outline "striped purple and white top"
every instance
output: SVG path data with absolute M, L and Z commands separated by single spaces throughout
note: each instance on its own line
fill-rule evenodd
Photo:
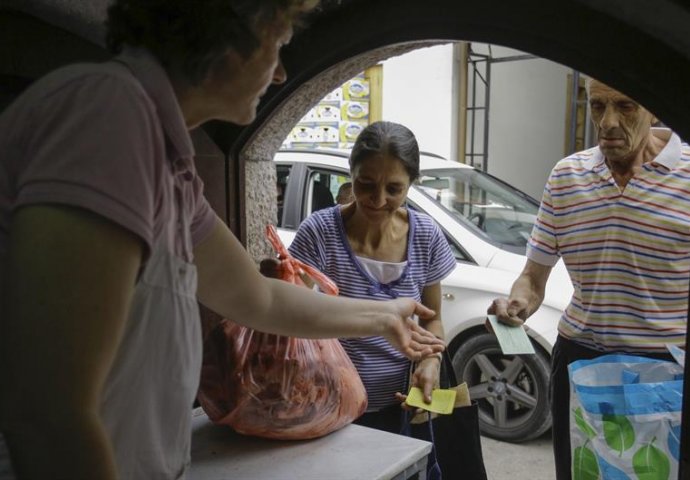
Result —
M 527 248 L 527 257 L 542 265 L 554 265 L 561 255 L 574 285 L 574 295 L 559 324 L 559 333 L 567 338 L 597 350 L 630 352 L 665 351 L 667 343 L 679 345 L 684 342 L 688 304 L 688 289 L 690 273 L 690 147 L 667 130 L 669 139 L 667 145 L 653 161 L 643 165 L 622 191 L 615 182 L 598 147 L 575 154 L 560 161 L 554 168 L 546 185 L 537 221 Z
M 386 300 L 399 297 L 408 297 L 420 301 L 423 288 L 438 282 L 447 276 L 455 267 L 455 259 L 442 233 L 432 218 L 424 214 L 408 209 L 409 226 L 407 256 L 407 264 L 398 279 L 384 285 L 368 274 L 356 257 L 347 240 L 339 206 L 316 211 L 302 223 L 289 250 L 294 257 L 320 270 L 332 279 L 339 287 L 341 296 L 363 299 Z M 368 394 L 368 411 L 376 411 L 396 403 L 395 392 L 403 392 L 409 372 L 409 361 L 382 337 L 353 338 L 340 340 L 358 371 Z

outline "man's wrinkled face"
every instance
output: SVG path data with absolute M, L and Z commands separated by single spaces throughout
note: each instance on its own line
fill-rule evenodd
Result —
M 592 120 L 596 130 L 599 147 L 606 158 L 613 162 L 626 160 L 634 157 L 643 147 L 649 136 L 651 126 L 654 121 L 654 116 L 638 103 L 614 89 L 596 80 L 590 82 L 589 99 Z

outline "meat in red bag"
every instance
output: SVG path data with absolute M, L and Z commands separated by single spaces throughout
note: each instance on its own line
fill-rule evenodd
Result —
M 204 355 L 198 400 L 213 423 L 227 425 L 242 434 L 275 439 L 308 439 L 322 436 L 348 425 L 365 411 L 367 403 L 366 391 L 355 368 L 337 339 L 308 339 L 288 337 L 258 332 L 225 319 L 209 333 L 204 343 Z M 317 270 L 293 258 L 282 244 L 273 225 L 268 225 L 266 234 L 281 260 L 276 269 L 283 280 L 303 285 L 300 274 L 307 274 L 317 283 L 323 292 L 337 295 L 337 286 L 327 277 Z

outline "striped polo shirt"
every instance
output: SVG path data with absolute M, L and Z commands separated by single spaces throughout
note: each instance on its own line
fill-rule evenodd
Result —
M 289 248 L 290 253 L 296 258 L 320 270 L 332 279 L 339 287 L 341 296 L 363 299 L 384 300 L 400 297 L 406 297 L 421 301 L 421 294 L 424 287 L 437 283 L 448 275 L 456 267 L 455 259 L 442 233 L 433 220 L 427 215 L 408 209 L 409 229 L 406 265 L 400 277 L 390 283 L 382 284 L 372 277 L 357 259 L 348 242 L 342 219 L 340 205 L 315 212 L 301 224 L 295 238 Z M 367 337 L 340 340 L 359 373 L 368 395 L 368 411 L 377 411 L 384 407 L 396 404 L 395 393 L 402 392 L 406 385 L 409 373 L 409 361 L 382 337 Z
M 669 137 L 667 144 L 654 160 L 643 165 L 622 191 L 615 182 L 598 147 L 575 154 L 560 161 L 552 171 L 546 186 L 539 213 L 527 249 L 527 257 L 540 264 L 553 266 L 561 255 L 568 270 L 574 286 L 573 296 L 559 323 L 559 332 L 562 336 L 594 349 L 606 351 L 643 352 L 660 352 L 666 350 L 665 344 L 683 344 L 685 335 L 690 275 L 690 147 L 668 130 L 662 129 Z

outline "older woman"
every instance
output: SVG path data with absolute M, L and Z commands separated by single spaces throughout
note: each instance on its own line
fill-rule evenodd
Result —
M 434 317 L 420 321 L 420 325 L 441 339 L 444 335 L 441 319 L 441 282 L 455 267 L 455 259 L 441 231 L 431 218 L 407 207 L 405 202 L 409 186 L 419 177 L 419 149 L 413 133 L 404 126 L 390 122 L 375 122 L 362 131 L 355 143 L 349 161 L 353 186 L 354 202 L 315 212 L 302 223 L 289 250 L 295 257 L 321 270 L 338 284 L 342 296 L 380 300 L 402 297 L 412 298 L 437 312 Z M 396 433 L 402 429 L 400 405 L 408 380 L 411 363 L 379 337 L 366 337 L 340 340 L 359 372 L 367 391 L 369 403 L 367 411 L 356 423 Z M 420 387 L 429 402 L 432 389 L 438 378 L 440 356 L 429 356 L 417 364 L 411 379 L 412 386 Z
M 244 126 L 254 120 L 259 99 L 269 86 L 287 79 L 278 51 L 291 39 L 294 24 L 318 2 L 314 0 L 115 0 L 108 11 L 108 44 L 118 56 L 111 62 L 68 66 L 38 80 L 0 114 L 0 285 L 0 478 L 12 466 L 17 478 L 182 479 L 189 466 L 191 431 L 190 409 L 199 384 L 202 347 L 197 299 L 216 313 L 262 331 L 306 337 L 326 337 L 383 334 L 414 359 L 423 352 L 442 349 L 437 340 L 407 319 L 413 313 L 430 314 L 412 301 L 371 302 L 329 297 L 260 276 L 247 252 L 205 200 L 188 131 L 213 118 Z

